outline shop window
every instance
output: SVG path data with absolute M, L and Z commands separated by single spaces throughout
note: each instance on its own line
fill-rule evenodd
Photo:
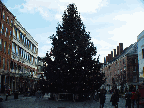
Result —
M 142 59 L 144 59 L 144 49 L 142 49 Z

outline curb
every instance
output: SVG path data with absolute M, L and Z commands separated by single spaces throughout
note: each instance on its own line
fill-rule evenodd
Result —
M 3 100 L 2 102 L 6 102 L 17 101 L 28 99 L 33 98 L 31 97 L 25 97 L 27 98 L 18 99 L 20 98 L 16 99 L 8 100 L 7 101 Z

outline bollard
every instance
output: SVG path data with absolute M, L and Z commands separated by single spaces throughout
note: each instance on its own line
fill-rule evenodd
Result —
M 6 99 L 5 99 L 7 102 L 8 95 L 6 92 Z

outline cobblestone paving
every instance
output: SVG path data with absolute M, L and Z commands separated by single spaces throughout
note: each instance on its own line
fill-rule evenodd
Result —
M 100 103 L 93 100 L 89 100 L 85 102 L 78 102 L 64 101 L 60 101 L 48 100 L 48 96 L 46 95 L 45 94 L 44 98 L 40 99 L 36 99 L 36 97 L 33 97 L 17 101 L 5 101 L 0 103 L 1 107 L 0 105 L 0 108 L 99 108 L 100 105 L 98 104 Z M 106 99 L 105 103 L 104 108 L 115 108 L 112 105 L 112 103 L 110 101 L 111 94 L 106 94 Z M 118 108 L 125 108 L 125 100 L 121 98 L 120 99 L 120 100 Z M 136 104 L 135 107 L 133 108 L 136 108 Z

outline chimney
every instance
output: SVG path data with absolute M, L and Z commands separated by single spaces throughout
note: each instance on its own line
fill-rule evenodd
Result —
M 113 58 L 113 51 L 111 51 L 111 61 Z
M 119 43 L 119 54 L 120 56 L 123 51 L 123 43 Z
M 106 58 L 104 56 L 104 63 L 106 63 Z
M 119 54 L 119 46 L 117 46 L 117 57 Z
M 108 61 L 108 56 L 106 56 L 106 64 Z
M 111 59 L 111 54 L 108 54 L 108 63 Z
M 116 49 L 113 49 L 113 57 L 116 57 Z

